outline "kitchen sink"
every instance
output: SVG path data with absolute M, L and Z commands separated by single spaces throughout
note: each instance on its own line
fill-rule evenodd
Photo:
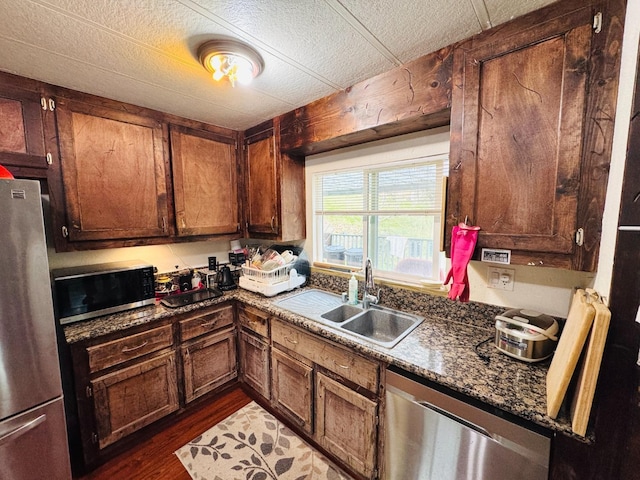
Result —
M 347 334 L 355 336 L 365 341 L 387 348 L 392 348 L 404 338 L 422 322 L 425 318 L 377 305 L 373 305 L 368 309 L 364 309 L 361 303 L 354 305 L 343 303 L 341 296 L 320 290 L 312 289 L 275 302 L 279 307 L 323 324 L 331 328 Z
M 333 322 L 341 323 L 363 312 L 363 308 L 353 305 L 343 304 L 321 315 L 322 318 Z
M 422 321 L 421 317 L 403 314 L 397 311 L 376 308 L 365 310 L 360 314 L 342 324 L 341 328 L 347 331 L 372 341 L 383 346 L 392 346 L 397 343 L 409 333 Z

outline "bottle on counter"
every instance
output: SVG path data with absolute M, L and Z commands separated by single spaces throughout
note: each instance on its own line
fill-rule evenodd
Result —
M 349 281 L 349 286 L 348 303 L 354 305 L 358 303 L 358 284 L 357 279 L 356 279 L 354 274 L 352 274 L 351 278 Z

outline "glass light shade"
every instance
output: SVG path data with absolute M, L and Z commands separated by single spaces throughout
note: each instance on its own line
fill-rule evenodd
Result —
M 233 87 L 236 82 L 244 84 L 250 83 L 252 79 L 261 73 L 264 64 L 261 57 L 251 47 L 234 40 L 212 40 L 201 45 L 198 50 L 198 55 L 201 62 L 208 71 L 212 73 L 214 80 L 219 81 L 226 77 Z

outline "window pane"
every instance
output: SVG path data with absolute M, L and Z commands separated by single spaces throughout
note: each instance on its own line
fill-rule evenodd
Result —
M 329 263 L 346 264 L 358 267 L 362 265 L 363 247 L 363 217 L 360 215 L 325 215 L 321 217 L 320 234 L 321 242 L 315 243 L 322 246 L 322 252 L 319 252 L 323 261 Z
M 371 210 L 395 212 L 400 211 L 422 211 L 440 209 L 440 203 L 439 188 L 440 182 L 436 182 L 439 169 L 433 164 L 415 165 L 395 169 L 372 172 L 370 192 L 374 202 L 371 206 Z
M 324 262 L 363 268 L 363 258 L 371 258 L 376 274 L 385 277 L 414 282 L 439 279 L 441 256 L 438 251 L 441 230 L 440 225 L 442 202 L 442 176 L 447 167 L 447 158 L 418 158 L 409 163 L 316 173 L 313 178 L 314 242 L 314 258 Z
M 365 207 L 364 196 L 364 176 L 362 171 L 355 172 L 344 172 L 324 175 L 316 177 L 316 190 L 319 195 L 317 202 L 316 210 L 327 212 L 362 211 Z
M 439 217 L 433 216 L 395 215 L 393 216 L 377 216 L 370 223 L 369 245 L 371 246 L 370 253 L 375 269 L 383 271 L 414 275 L 430 279 L 434 270 L 434 244 L 437 244 L 439 228 Z

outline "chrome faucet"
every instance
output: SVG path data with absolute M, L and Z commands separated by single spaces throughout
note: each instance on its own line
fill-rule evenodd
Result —
M 364 287 L 362 300 L 364 309 L 368 309 L 371 303 L 376 304 L 379 302 L 380 288 L 377 295 L 373 295 L 367 292 L 375 291 L 375 286 L 372 266 L 370 258 L 367 258 L 365 264 L 365 270 Z

